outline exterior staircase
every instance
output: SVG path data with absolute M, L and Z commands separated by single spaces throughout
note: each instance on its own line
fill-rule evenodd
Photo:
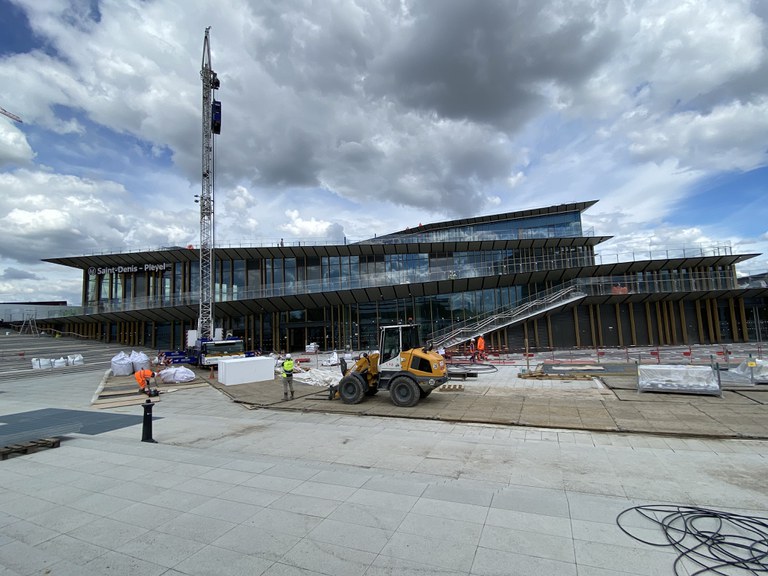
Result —
M 432 333 L 430 339 L 435 348 L 449 348 L 490 332 L 524 321 L 540 314 L 555 310 L 568 304 L 582 300 L 587 294 L 579 290 L 575 282 L 564 287 L 560 286 L 555 290 L 541 292 L 531 296 L 515 307 L 500 309 L 470 320 L 455 324 L 450 328 Z

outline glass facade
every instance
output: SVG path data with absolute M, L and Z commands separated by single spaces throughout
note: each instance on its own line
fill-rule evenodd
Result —
M 366 240 L 362 243 L 396 244 L 401 243 L 425 243 L 491 240 L 508 240 L 542 238 L 584 237 L 579 211 L 561 213 L 505 219 L 493 222 L 485 222 L 461 226 L 457 226 L 447 223 L 443 226 L 432 225 L 423 230 L 421 226 L 414 229 Z
M 360 242 L 316 249 L 311 247 L 216 249 L 213 262 L 213 292 L 218 309 L 228 304 L 238 304 L 214 315 L 216 326 L 246 339 L 249 348 L 265 351 L 297 350 L 312 342 L 324 349 L 375 349 L 380 325 L 420 323 L 423 334 L 434 334 L 518 305 L 535 295 L 577 283 L 580 291 L 593 297 L 636 293 L 678 293 L 735 289 L 736 282 L 734 266 L 702 265 L 703 250 L 697 248 L 675 256 L 697 263 L 688 269 L 667 259 L 650 270 L 596 278 L 583 269 L 596 270 L 595 239 L 581 229 L 581 208 L 521 217 L 515 214 L 430 225 Z M 113 272 L 83 277 L 84 314 L 93 314 L 198 305 L 200 276 L 198 260 L 169 262 L 155 271 Z M 155 320 L 158 347 L 183 347 L 185 330 L 196 327 L 196 317 L 171 323 Z M 580 335 L 590 323 L 580 308 L 578 314 L 566 315 L 558 321 L 576 335 L 573 345 L 588 345 Z M 552 341 L 551 329 L 535 325 L 539 342 Z M 647 321 L 648 315 L 632 312 L 632 323 L 638 326 Z M 737 334 L 737 329 L 720 327 L 721 334 Z M 607 332 L 618 334 L 613 322 L 607 323 Z M 111 258 L 115 266 L 122 265 L 117 254 Z M 494 241 L 480 247 L 478 241 Z

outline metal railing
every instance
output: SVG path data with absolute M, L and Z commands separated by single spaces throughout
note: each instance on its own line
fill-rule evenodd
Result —
M 587 295 L 579 291 L 577 281 L 570 281 L 567 286 L 537 293 L 524 300 L 518 305 L 512 308 L 505 308 L 500 311 L 491 312 L 474 319 L 465 321 L 443 331 L 430 334 L 430 339 L 435 347 L 448 348 L 471 339 L 522 321 L 535 315 L 559 308 L 569 303 L 583 299 Z
M 570 256 L 566 258 L 547 261 L 534 258 L 500 263 L 484 263 L 469 265 L 458 270 L 453 266 L 432 266 L 427 269 L 417 268 L 384 271 L 377 273 L 331 277 L 282 283 L 245 290 L 234 287 L 216 287 L 214 293 L 216 302 L 239 301 L 364 288 L 406 285 L 415 283 L 465 279 L 519 273 L 537 272 L 594 265 L 591 255 L 586 254 L 581 257 Z M 115 312 L 120 312 L 179 306 L 195 306 L 199 304 L 199 295 L 196 291 L 123 300 L 119 299 L 99 302 L 82 307 L 62 307 L 56 306 L 36 311 L 35 318 L 41 319 Z M 611 277 L 610 281 L 638 292 L 712 290 L 710 289 L 736 288 L 736 280 L 730 272 L 715 274 L 690 274 L 680 275 L 671 270 L 670 278 L 663 278 L 631 275 Z M 581 279 L 583 290 L 592 285 L 609 293 L 614 287 L 603 278 Z M 668 285 L 670 289 L 662 288 Z
M 735 277 L 727 273 L 711 274 L 699 273 L 680 278 L 648 278 L 631 275 L 575 279 L 551 289 L 534 294 L 522 300 L 515 306 L 505 306 L 456 323 L 449 327 L 433 332 L 429 338 L 436 347 L 450 347 L 467 341 L 480 335 L 519 323 L 545 312 L 552 311 L 589 296 L 626 295 L 634 293 L 689 292 L 733 289 L 738 287 Z

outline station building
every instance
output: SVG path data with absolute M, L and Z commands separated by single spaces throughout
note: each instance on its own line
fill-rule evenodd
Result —
M 582 226 L 582 213 L 596 203 L 589 201 L 422 225 L 359 242 L 330 245 L 290 244 L 214 248 L 214 323 L 225 333 L 244 338 L 247 349 L 270 351 L 298 351 L 313 343 L 321 349 L 375 349 L 379 326 L 400 323 L 419 323 L 423 334 L 439 339 L 454 334 L 484 333 L 489 347 L 508 351 L 580 348 L 707 344 L 766 340 L 766 287 L 739 287 L 735 265 L 759 254 L 733 254 L 729 246 L 669 250 L 657 248 L 625 258 L 601 256 L 595 248 L 612 237 L 596 235 Z M 145 251 L 48 258 L 49 262 L 82 270 L 82 303 L 37 323 L 86 337 L 161 349 L 184 347 L 186 330 L 196 329 L 199 312 L 199 250 L 192 246 Z

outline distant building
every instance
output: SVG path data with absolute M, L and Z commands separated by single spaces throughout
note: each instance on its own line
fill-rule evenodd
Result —
M 60 316 L 59 312 L 68 306 L 66 301 L 30 301 L 28 302 L 8 302 L 4 303 L 0 302 L 0 326 L 22 325 L 25 319 L 40 317 L 46 318 L 52 316 Z
M 594 248 L 611 237 L 594 235 L 582 228 L 581 213 L 596 203 L 592 201 L 428 224 L 359 242 L 336 245 L 287 245 L 215 248 L 215 325 L 245 339 L 249 348 L 267 350 L 302 350 L 311 342 L 323 349 L 373 349 L 380 325 L 415 322 L 436 341 L 452 346 L 470 338 L 470 333 L 484 333 L 489 347 L 509 350 L 590 347 L 742 342 L 768 338 L 757 331 L 768 319 L 765 286 L 739 286 L 734 265 L 758 254 L 733 254 L 729 246 L 674 250 L 635 255 L 631 260 L 603 262 Z M 191 247 L 170 247 L 154 251 L 50 258 L 45 261 L 83 270 L 82 308 L 73 315 L 48 318 L 48 325 L 85 336 L 159 348 L 184 347 L 186 330 L 196 328 L 199 311 L 199 252 Z

